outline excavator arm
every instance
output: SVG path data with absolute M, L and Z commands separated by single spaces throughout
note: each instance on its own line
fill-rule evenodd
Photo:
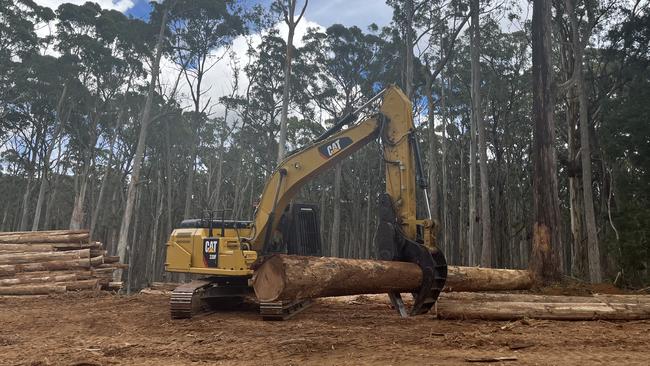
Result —
M 333 132 L 329 131 L 312 143 L 285 158 L 267 181 L 255 214 L 253 236 L 249 239 L 253 249 L 264 254 L 271 251 L 270 247 L 274 231 L 278 226 L 281 214 L 301 187 L 322 172 L 326 171 L 370 142 L 380 137 L 383 143 L 383 157 L 386 169 L 386 191 L 394 203 L 399 219 L 403 225 L 402 229 L 408 237 L 416 239 L 416 191 L 415 181 L 416 163 L 412 147 L 414 132 L 411 103 L 398 87 L 390 86 L 372 99 L 384 96 L 379 113 L 353 125 L 346 129 Z
M 270 247 L 274 230 L 278 227 L 281 215 L 291 200 L 298 192 L 301 187 L 320 173 L 325 171 L 352 154 L 371 141 L 378 135 L 381 124 L 379 116 L 374 116 L 335 134 L 328 138 L 300 150 L 285 159 L 267 181 L 255 214 L 253 236 L 250 240 L 253 249 L 264 254 L 271 251 Z

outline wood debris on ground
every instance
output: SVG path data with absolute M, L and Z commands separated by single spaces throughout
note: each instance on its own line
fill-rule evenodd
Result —
M 90 240 L 89 230 L 53 230 L 49 231 L 14 232 L 0 232 L 0 296 L 43 295 L 81 290 L 116 290 L 122 288 L 122 282 L 113 282 L 113 272 L 127 266 L 119 262 L 119 257 L 107 255 L 102 243 Z

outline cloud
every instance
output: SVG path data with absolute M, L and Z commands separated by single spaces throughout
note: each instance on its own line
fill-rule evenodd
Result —
M 102 9 L 110 9 L 117 10 L 121 12 L 124 12 L 131 8 L 135 5 L 133 0 L 91 0 L 100 5 Z M 68 0 L 64 1 L 58 0 L 34 0 L 39 5 L 51 8 L 56 9 L 62 4 L 67 3 L 71 3 L 77 5 L 82 5 L 90 0 Z

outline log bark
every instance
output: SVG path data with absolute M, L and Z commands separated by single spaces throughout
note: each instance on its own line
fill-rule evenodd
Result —
M 84 249 L 101 250 L 103 247 L 101 243 L 97 242 L 91 243 L 0 243 L 0 254 L 3 254 L 7 252 L 21 253 L 22 252 L 39 252 L 56 251 L 75 250 Z
M 10 265 L 0 265 L 0 276 L 10 276 L 18 273 L 25 272 L 48 271 L 66 270 L 87 269 L 91 267 L 91 261 L 87 257 L 82 259 L 78 259 L 63 261 L 57 261 L 34 263 Z
M 12 243 L 10 244 L 0 243 L 0 254 L 13 253 L 36 252 L 49 252 L 57 250 L 52 244 L 16 244 Z
M 420 268 L 413 263 L 324 257 L 311 257 L 280 255 L 274 255 L 265 261 L 256 272 L 253 279 L 253 286 L 259 301 L 296 300 L 294 299 L 394 292 L 412 292 L 420 286 L 422 275 Z M 533 282 L 529 271 L 488 269 L 469 267 L 457 267 L 451 266 L 446 284 L 451 290 L 460 289 L 467 291 L 514 290 L 531 288 Z
M 476 267 L 448 266 L 448 277 L 445 286 L 445 291 L 502 291 L 523 290 L 530 289 L 533 285 L 533 278 L 530 272 L 526 270 L 497 269 Z M 414 265 L 419 271 L 419 267 Z
M 119 261 L 119 256 L 104 256 L 104 263 L 108 263 L 106 264 L 113 263 L 118 263 Z
M 73 291 L 89 289 L 99 289 L 101 284 L 101 280 L 97 279 L 91 279 L 87 280 L 78 281 L 58 282 L 53 285 L 64 286 L 67 291 Z M 104 283 L 108 283 L 107 279 Z
M 440 302 L 455 301 L 462 301 L 467 303 L 488 302 L 520 302 L 543 303 L 598 303 L 637 304 L 646 304 L 650 305 L 650 296 L 646 295 L 622 295 L 600 294 L 595 294 L 591 296 L 561 296 L 553 295 L 515 294 L 493 293 L 457 292 L 446 292 L 440 295 Z
M 552 320 L 629 320 L 650 319 L 650 304 L 644 303 L 635 304 L 619 303 L 548 303 L 526 302 L 477 302 L 455 301 L 438 301 L 437 306 L 437 314 L 440 319 L 472 319 L 495 320 L 513 320 L 525 318 Z
M 35 286 L 22 286 L 0 287 L 0 295 L 38 295 L 56 293 L 62 293 L 66 291 L 66 287 L 59 285 L 39 285 Z
M 59 235 L 60 234 L 52 234 L 39 232 L 35 232 L 31 234 L 24 234 L 4 235 L 0 236 L 0 243 L 13 243 L 17 244 L 24 243 L 81 243 L 89 241 L 89 235 L 87 232 L 83 233 L 75 233 Z
M 16 265 L 19 264 L 54 261 L 78 259 L 90 257 L 90 249 L 84 249 L 80 250 L 75 250 L 59 252 L 48 252 L 26 253 L 18 253 L 0 254 L 0 265 L 5 264 L 12 264 Z
M 78 279 L 76 274 L 72 273 L 73 274 L 54 275 L 38 277 L 18 277 L 14 278 L 0 279 L 0 287 L 13 286 L 17 285 L 30 284 L 41 283 L 54 282 L 77 281 Z
M 26 279 L 43 277 L 60 276 L 73 274 L 77 276 L 77 279 L 88 279 L 92 277 L 93 273 L 89 270 L 61 270 L 57 271 L 43 271 L 31 272 L 15 273 L 14 278 Z
M 0 232 L 0 237 L 13 236 L 19 236 L 28 237 L 32 236 L 53 235 L 61 235 L 84 234 L 89 234 L 88 230 L 44 230 L 40 231 L 24 231 L 4 232 Z

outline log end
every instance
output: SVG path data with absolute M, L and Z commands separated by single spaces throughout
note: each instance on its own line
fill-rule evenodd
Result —
M 276 256 L 272 256 L 263 263 L 255 273 L 253 277 L 253 287 L 258 300 L 264 302 L 270 302 L 278 300 L 285 286 L 285 276 L 282 268 L 283 264 L 280 258 Z

